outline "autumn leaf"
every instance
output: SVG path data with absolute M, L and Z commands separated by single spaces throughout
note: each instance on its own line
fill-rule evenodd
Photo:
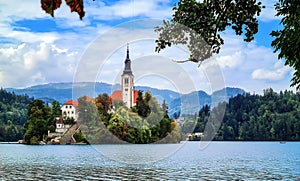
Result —
M 71 12 L 75 12 L 74 11 L 78 13 L 80 17 L 81 21 L 82 19 L 85 15 L 85 13 L 83 9 L 84 9 L 83 0 L 65 0 L 67 5 L 70 7 Z
M 41 7 L 45 12 L 49 14 L 53 17 L 54 17 L 54 10 L 58 9 L 60 6 L 62 2 L 62 0 L 41 0 Z

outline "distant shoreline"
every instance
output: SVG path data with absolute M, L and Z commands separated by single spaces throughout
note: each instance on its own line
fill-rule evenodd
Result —
M 0 142 L 0 144 L 21 144 L 17 142 L 17 141 L 15 142 Z
M 208 141 L 211 142 L 234 142 L 238 143 L 245 142 L 268 142 L 272 143 L 273 142 L 277 142 L 281 144 L 284 144 L 290 142 L 300 142 L 300 141 L 278 141 L 280 140 L 276 141 L 256 141 L 258 140 L 252 141 L 239 141 L 241 140 L 237 141 L 220 141 L 214 140 L 216 141 Z M 0 142 L 0 146 L 2 144 L 14 144 L 27 145 L 25 144 L 24 144 L 16 142 Z M 179 143 L 186 142 L 209 142 L 207 141 L 182 141 Z M 91 144 L 86 144 L 79 143 L 75 144 L 68 144 L 71 145 L 89 145 Z M 94 144 L 97 145 L 108 145 L 106 144 Z M 47 145 L 56 145 L 54 144 L 44 144 Z M 56 144 L 58 145 L 62 145 L 62 144 Z M 63 144 L 63 146 L 64 145 L 66 144 Z M 35 144 L 34 146 L 36 146 Z

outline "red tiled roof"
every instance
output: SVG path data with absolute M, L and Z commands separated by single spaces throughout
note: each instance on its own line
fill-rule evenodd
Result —
M 78 102 L 77 101 L 69 100 L 63 104 L 66 105 L 73 105 L 74 107 L 78 107 Z
M 111 96 L 110 96 L 112 100 L 122 100 L 122 91 L 121 90 L 117 90 L 113 92 Z
M 112 100 L 122 100 L 122 91 L 120 90 L 115 90 L 110 97 L 111 97 Z M 136 90 L 134 90 L 134 102 L 135 104 L 138 96 L 138 91 Z

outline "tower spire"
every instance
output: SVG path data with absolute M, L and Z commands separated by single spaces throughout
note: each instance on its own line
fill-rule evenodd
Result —
M 129 109 L 131 107 L 134 105 L 134 77 L 131 68 L 131 61 L 129 55 L 129 45 L 127 42 L 127 53 L 125 61 L 125 65 L 124 67 L 123 74 L 121 75 L 122 99 L 123 101 Z
M 123 73 L 125 73 L 132 74 L 131 67 L 131 61 L 129 55 L 129 43 L 127 43 L 127 53 L 125 61 L 125 65 Z
M 127 43 L 127 55 L 126 59 L 130 59 L 129 56 L 129 43 Z

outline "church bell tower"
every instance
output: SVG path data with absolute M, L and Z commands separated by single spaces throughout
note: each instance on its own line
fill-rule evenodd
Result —
M 129 46 L 127 43 L 127 53 L 125 61 L 125 65 L 121 79 L 122 99 L 126 106 L 129 108 L 133 106 L 134 106 L 134 77 L 131 68 L 131 61 L 129 57 Z

